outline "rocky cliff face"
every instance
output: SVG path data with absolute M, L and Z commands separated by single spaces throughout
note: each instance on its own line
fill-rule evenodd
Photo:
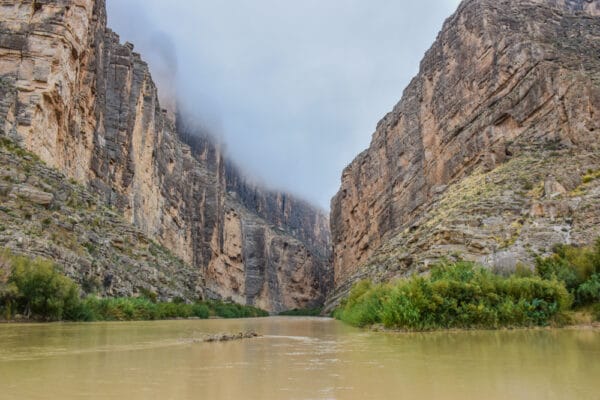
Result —
M 420 270 L 441 257 L 458 257 L 479 261 L 491 266 L 511 268 L 518 262 L 530 263 L 534 254 L 547 251 L 556 242 L 587 243 L 600 234 L 597 222 L 600 217 L 598 171 L 600 167 L 600 0 L 466 0 L 446 22 L 436 41 L 422 61 L 419 73 L 406 89 L 400 102 L 378 125 L 369 148 L 357 157 L 343 172 L 341 189 L 332 201 L 331 227 L 334 250 L 335 285 L 339 296 L 356 279 L 367 276 L 383 280 Z
M 186 262 L 198 268 L 201 282 L 198 293 L 208 297 L 228 298 L 274 311 L 290 308 L 311 306 L 321 302 L 330 283 L 328 279 L 329 245 L 328 220 L 321 212 L 304 203 L 284 194 L 271 192 L 247 183 L 209 138 L 199 136 L 162 110 L 147 66 L 130 44 L 120 44 L 118 36 L 107 28 L 104 0 L 17 0 L 0 2 L 0 134 L 17 141 L 51 166 L 93 189 L 104 202 L 120 211 L 130 223 L 165 246 Z
M 108 296 L 134 296 L 153 293 L 161 300 L 171 300 L 175 298 L 194 299 L 202 288 L 200 270 L 185 263 L 124 220 L 123 216 L 106 206 L 98 196 L 72 180 L 68 180 L 62 173 L 45 165 L 33 154 L 25 151 L 8 140 L 0 138 L 0 248 L 8 248 L 14 253 L 32 257 L 37 256 L 53 260 L 61 267 L 64 273 L 80 283 L 82 290 Z

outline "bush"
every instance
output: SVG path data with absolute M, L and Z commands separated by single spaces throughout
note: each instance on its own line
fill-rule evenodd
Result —
M 600 304 L 595 304 L 593 308 L 593 316 L 594 320 L 600 322 Z
M 209 318 L 210 314 L 210 312 L 209 307 L 205 304 L 201 304 L 195 303 L 197 304 L 192 305 L 192 314 L 193 316 L 201 319 L 205 319 Z
M 14 284 L 8 282 L 11 267 L 10 258 L 10 253 L 6 250 L 0 253 L 0 317 L 9 320 L 12 318 L 16 300 L 18 294 L 18 290 Z
M 0 283 L 0 319 L 4 318 L 6 320 L 12 319 L 16 306 L 16 299 L 18 295 L 18 290 L 14 284 L 4 284 Z
M 382 324 L 389 328 L 416 330 L 426 330 L 444 328 L 487 328 L 548 325 L 571 306 L 571 297 L 563 285 L 557 281 L 544 280 L 539 277 L 522 277 L 512 276 L 507 278 L 495 275 L 483 268 L 467 262 L 461 262 L 454 264 L 435 266 L 428 277 L 417 276 L 386 285 L 374 285 L 367 281 L 360 282 L 353 288 L 349 297 L 334 314 L 337 318 L 356 326 L 366 326 L 376 324 Z
M 555 279 L 564 283 L 566 287 L 574 297 L 577 306 L 581 306 L 600 301 L 600 240 L 597 240 L 594 246 L 588 247 L 576 247 L 563 245 L 555 246 L 553 250 L 554 254 L 545 258 L 538 258 L 536 261 L 536 273 L 541 277 L 548 280 Z
M 165 302 L 163 303 L 158 303 L 157 308 L 156 319 L 165 319 L 184 318 L 188 318 L 192 316 L 192 307 L 191 305 L 179 302 Z
M 71 315 L 79 304 L 79 288 L 73 281 L 60 273 L 52 262 L 38 258 L 33 260 L 23 257 L 12 257 L 12 271 L 9 280 L 17 290 L 16 301 L 17 306 L 27 318 L 35 318 L 49 320 L 61 320 L 66 315 Z
M 586 281 L 580 285 L 577 289 L 576 293 L 576 297 L 578 304 L 587 304 L 596 303 L 600 302 L 600 274 L 594 274 Z
M 0 316 L 9 319 L 17 312 L 28 318 L 50 321 L 62 320 L 79 321 L 122 321 L 167 319 L 196 317 L 205 319 L 212 315 L 231 318 L 266 316 L 267 312 L 254 307 L 222 302 L 199 302 L 191 304 L 180 298 L 176 298 L 171 302 L 158 302 L 156 293 L 141 288 L 142 297 L 134 298 L 99 298 L 95 296 L 89 296 L 82 300 L 79 295 L 80 290 L 76 283 L 62 274 L 52 262 L 38 258 L 34 260 L 23 257 L 14 257 L 7 251 L 2 251 L 0 255 Z
M 383 307 L 383 303 L 384 299 L 390 290 L 389 286 L 383 285 L 374 285 L 369 281 L 362 281 L 355 286 L 341 309 L 336 310 L 333 316 L 355 326 L 364 326 L 376 324 L 381 322 L 381 316 L 380 311 Z
M 514 274 L 515 276 L 524 278 L 527 277 L 531 277 L 535 276 L 535 272 L 529 267 L 528 266 L 521 263 L 517 263 Z
M 251 306 L 244 306 L 239 304 L 233 303 L 228 303 L 220 301 L 214 301 L 208 303 L 212 315 L 223 318 L 237 318 L 260 317 L 268 316 L 269 314 L 265 311 L 255 307 Z
M 219 302 L 206 302 L 186 303 L 181 299 L 176 299 L 171 302 L 154 302 L 144 297 L 136 298 L 98 298 L 94 296 L 90 296 L 83 300 L 81 307 L 76 310 L 74 320 L 91 321 L 124 321 L 147 320 L 157 320 L 187 318 L 194 318 L 206 319 L 213 315 L 228 318 L 239 318 L 265 316 L 269 314 L 255 307 Z
M 572 267 L 568 261 L 557 254 L 551 256 L 546 258 L 536 260 L 536 273 L 542 278 L 548 280 L 557 280 L 563 282 L 566 288 L 571 291 L 577 288 L 583 281 L 583 277 Z

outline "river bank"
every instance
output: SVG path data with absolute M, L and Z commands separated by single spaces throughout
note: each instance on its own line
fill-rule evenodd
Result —
M 74 307 L 64 314 L 64 318 L 49 318 L 44 314 L 38 314 L 28 318 L 19 314 L 14 315 L 11 319 L 0 319 L 0 323 L 6 323 L 15 322 L 19 323 L 68 322 L 126 321 L 180 320 L 192 319 L 239 318 L 253 318 L 270 316 L 267 312 L 255 307 L 217 301 L 205 301 L 193 303 L 185 303 L 176 301 L 168 302 L 155 302 L 145 298 L 99 298 L 91 296 L 77 302 Z
M 504 275 L 499 274 L 470 262 L 443 263 L 433 267 L 427 275 L 412 277 L 385 284 L 375 284 L 369 281 L 362 281 L 355 285 L 348 296 L 334 313 L 335 317 L 353 326 L 362 327 L 382 326 L 386 329 L 404 331 L 426 331 L 456 329 L 485 329 L 545 327 L 559 327 L 582 324 L 592 324 L 600 320 L 600 276 L 596 272 L 600 267 L 600 247 L 596 247 L 593 251 L 585 249 L 572 250 L 572 254 L 567 257 L 558 255 L 544 259 L 539 259 L 535 272 L 527 269 Z M 571 257 L 578 263 L 572 266 L 569 262 Z M 585 268 L 586 274 L 578 273 Z
M 579 323 L 561 326 L 542 326 L 520 327 L 479 328 L 454 328 L 430 330 L 423 330 L 419 331 L 415 330 L 407 330 L 387 328 L 380 324 L 371 326 L 363 329 L 369 331 L 379 333 L 404 334 L 419 333 L 440 333 L 482 332 L 500 332 L 523 331 L 549 331 L 572 330 L 590 330 L 600 332 L 600 322 L 595 322 L 583 323 Z

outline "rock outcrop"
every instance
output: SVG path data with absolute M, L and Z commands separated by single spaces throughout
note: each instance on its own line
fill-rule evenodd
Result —
M 320 211 L 288 195 L 272 192 L 246 182 L 210 138 L 198 135 L 160 107 L 156 89 L 146 64 L 129 43 L 121 44 L 118 36 L 106 28 L 105 0 L 2 0 L 0 8 L 0 132 L 36 154 L 45 162 L 98 193 L 103 202 L 121 212 L 126 220 L 199 270 L 198 296 L 229 299 L 273 311 L 314 306 L 321 302 L 330 284 L 328 219 Z
M 436 41 L 421 62 L 420 71 L 406 89 L 400 102 L 378 125 L 369 148 L 358 156 L 343 172 L 341 189 L 332 201 L 331 219 L 336 293 L 332 301 L 347 291 L 352 282 L 362 277 L 385 280 L 423 270 L 441 257 L 470 259 L 496 268 L 514 268 L 517 263 L 530 264 L 535 254 L 547 252 L 554 243 L 586 244 L 599 236 L 600 154 L 600 0 L 466 0 L 446 22 Z
M 55 261 L 66 275 L 77 281 L 85 292 L 108 296 L 155 296 L 164 301 L 180 298 L 191 300 L 198 297 L 198 292 L 202 290 L 200 270 L 187 264 L 124 220 L 123 216 L 106 206 L 98 196 L 58 171 L 45 165 L 33 154 L 25 151 L 8 140 L 0 138 L 0 249 L 8 249 L 15 254 L 22 254 L 32 257 L 41 257 Z

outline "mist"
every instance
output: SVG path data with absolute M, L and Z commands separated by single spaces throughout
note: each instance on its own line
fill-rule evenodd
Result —
M 418 70 L 420 58 L 433 42 L 444 21 L 457 7 L 459 0 L 385 0 L 305 0 L 297 3 L 275 0 L 194 1 L 188 0 L 107 0 L 109 26 L 121 36 L 122 41 L 130 41 L 148 62 L 159 89 L 161 101 L 167 108 L 174 104 L 223 143 L 227 154 L 249 176 L 269 187 L 287 191 L 328 210 L 330 199 L 338 189 L 343 168 L 368 145 L 377 123 L 400 100 L 403 90 Z

